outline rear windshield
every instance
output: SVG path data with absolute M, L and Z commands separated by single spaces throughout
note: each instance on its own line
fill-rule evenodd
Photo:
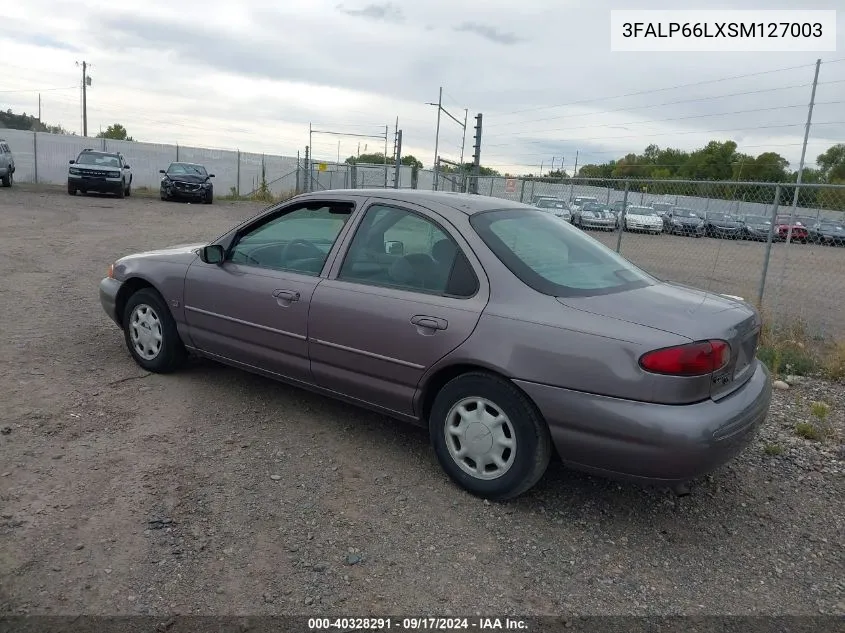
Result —
M 688 209 L 684 209 L 676 208 L 673 213 L 675 217 L 698 218 L 699 216 L 697 212 Z
M 568 224 L 534 209 L 505 209 L 484 212 L 471 216 L 470 223 L 485 243 L 502 262 L 525 284 L 543 294 L 562 297 L 602 295 L 643 287 L 657 283 L 655 279 L 594 239 Z
M 539 208 L 564 208 L 564 204 L 562 200 L 550 199 L 540 199 L 536 205 Z

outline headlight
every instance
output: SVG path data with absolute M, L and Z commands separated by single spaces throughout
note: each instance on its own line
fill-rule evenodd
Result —
M 119 178 L 120 176 L 120 172 L 108 172 L 108 177 L 113 178 Z
M 74 175 L 78 175 L 81 173 L 79 169 L 75 167 L 71 167 L 70 169 L 69 167 L 69 174 Z

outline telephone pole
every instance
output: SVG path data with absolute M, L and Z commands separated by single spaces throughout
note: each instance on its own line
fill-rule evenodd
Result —
M 481 139 L 482 135 L 482 113 L 476 114 L 475 137 L 473 159 L 473 172 L 472 181 L 470 184 L 470 192 L 474 194 L 478 194 L 478 185 L 480 174 Z
M 87 88 L 91 82 L 90 78 L 87 74 L 88 65 L 86 61 L 82 61 L 81 64 L 77 61 L 77 66 L 81 65 L 82 71 L 82 101 L 83 137 L 87 137 Z
M 434 162 L 434 178 L 433 189 L 438 190 L 439 145 L 439 137 L 441 117 L 441 113 L 444 113 L 462 128 L 465 136 L 466 126 L 466 119 L 462 122 L 446 110 L 442 105 L 443 88 L 440 86 L 438 102 L 436 103 L 429 102 L 425 105 L 437 106 L 437 115 L 436 132 Z
M 39 93 L 38 96 L 38 120 L 40 124 L 41 122 L 41 93 Z

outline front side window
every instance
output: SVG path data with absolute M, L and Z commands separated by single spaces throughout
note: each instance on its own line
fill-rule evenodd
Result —
M 311 275 L 319 275 L 331 249 L 353 210 L 352 203 L 317 203 L 295 208 L 252 229 L 237 240 L 226 259 L 234 263 Z
M 460 297 L 472 297 L 478 289 L 478 282 L 470 264 L 453 239 L 436 223 L 418 214 L 399 208 L 376 204 L 370 207 L 356 232 L 338 275 L 338 279 L 360 283 L 397 288 L 412 291 Z
M 506 209 L 485 212 L 471 216 L 470 223 L 488 247 L 520 280 L 539 292 L 554 296 L 588 296 L 606 294 L 643 287 L 657 283 L 655 279 L 594 239 L 565 223 L 557 222 L 541 212 L 518 209 Z

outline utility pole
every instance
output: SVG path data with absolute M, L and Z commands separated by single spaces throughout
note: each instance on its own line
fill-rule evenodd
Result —
M 570 182 L 570 189 L 569 202 L 573 201 L 572 200 L 574 183 L 573 181 L 577 174 L 577 169 L 579 152 L 580 151 L 576 150 L 576 156 L 574 169 L 571 181 Z
M 434 168 L 433 189 L 438 191 L 438 171 L 439 163 L 438 159 L 439 153 L 439 136 L 442 107 L 442 94 L 443 90 L 441 85 L 439 91 L 439 95 L 437 105 L 437 112 L 436 135 L 435 141 L 434 164 Z M 430 103 L 428 105 L 436 105 Z
M 478 186 L 480 175 L 481 140 L 482 136 L 482 113 L 476 114 L 475 137 L 473 160 L 473 176 L 471 184 L 471 193 L 478 194 Z
M 400 185 L 401 165 L 402 137 L 402 130 L 397 130 L 396 135 L 395 165 L 394 188 L 398 189 Z
M 89 86 L 91 82 L 90 78 L 87 74 L 88 65 L 86 61 L 81 61 L 82 75 L 82 104 L 83 130 L 83 137 L 87 137 L 87 86 Z M 79 61 L 76 66 L 80 66 Z
M 468 114 L 468 109 L 465 109 L 465 116 L 463 126 L 463 130 L 461 150 L 460 159 L 462 184 L 461 191 L 464 192 L 466 191 L 466 170 L 464 164 L 464 154 L 466 137 L 466 133 Z
M 41 115 L 41 93 L 39 93 L 38 96 L 38 120 L 40 124 L 42 122 Z
M 791 214 L 786 243 L 790 244 L 792 233 L 792 228 L 799 198 L 800 188 L 802 181 L 806 152 L 810 130 L 820 67 L 821 59 L 817 59 L 811 93 L 801 155 L 794 194 Z
M 439 136 L 441 117 L 441 112 L 445 114 L 463 128 L 465 138 L 466 124 L 466 119 L 462 122 L 446 110 L 442 105 L 442 100 L 443 90 L 440 86 L 438 101 L 437 103 L 428 102 L 426 105 L 436 106 L 438 111 L 437 117 L 434 162 L 434 178 L 433 189 L 438 190 L 439 149 Z M 461 154 L 463 154 L 463 145 L 462 150 Z

